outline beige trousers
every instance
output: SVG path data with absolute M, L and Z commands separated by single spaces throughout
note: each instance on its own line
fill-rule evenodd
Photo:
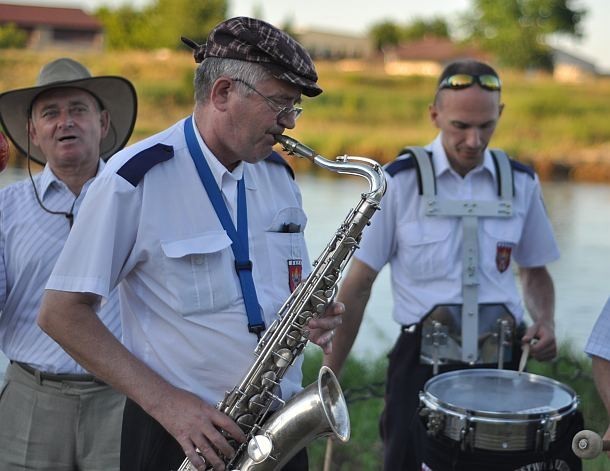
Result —
M 0 471 L 21 471 L 25 470 L 48 471 L 119 471 L 120 443 L 124 397 L 108 386 L 91 381 L 61 381 L 40 379 L 15 364 L 8 365 L 0 394 Z

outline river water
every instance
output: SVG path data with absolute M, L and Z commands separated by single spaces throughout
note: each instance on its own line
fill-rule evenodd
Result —
M 546 206 L 554 227 L 561 252 L 561 259 L 549 266 L 556 288 L 556 330 L 560 343 L 569 342 L 576 351 L 581 351 L 596 319 L 610 292 L 610 186 L 594 184 L 565 182 L 553 182 L 542 185 Z M 309 218 L 306 234 L 312 260 L 318 257 L 350 210 L 360 199 L 360 193 L 368 189 L 366 181 L 353 177 L 327 178 L 323 173 L 319 177 L 300 174 L 297 178 L 302 189 L 304 206 Z M 354 354 L 362 359 L 386 354 L 398 334 L 398 327 L 391 318 L 392 302 L 389 273 L 386 267 L 379 275 L 375 283 L 362 326 L 353 350 Z M 0 177 L 0 187 L 25 176 L 22 171 L 7 169 Z M 0 376 L 6 365 L 6 359 L 0 352 Z

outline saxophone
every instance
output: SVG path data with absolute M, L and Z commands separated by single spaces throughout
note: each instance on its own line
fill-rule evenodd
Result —
M 247 441 L 238 446 L 234 457 L 224 462 L 228 471 L 261 471 L 278 469 L 316 437 L 333 436 L 345 443 L 350 437 L 350 423 L 346 402 L 338 381 L 332 371 L 324 366 L 320 369 L 317 380 L 285 403 L 277 394 L 280 382 L 288 369 L 302 352 L 308 341 L 307 325 L 310 319 L 322 315 L 327 305 L 334 297 L 341 273 L 358 246 L 362 232 L 375 212 L 386 189 L 386 183 L 382 167 L 375 160 L 352 156 L 338 156 L 335 161 L 328 160 L 291 137 L 279 134 L 276 139 L 290 155 L 306 158 L 323 168 L 339 173 L 359 176 L 368 180 L 370 191 L 362 194 L 360 202 L 348 215 L 318 259 L 314 262 L 312 271 L 307 280 L 298 285 L 279 311 L 277 319 L 269 328 L 255 349 L 257 359 L 239 384 L 218 404 L 217 408 L 233 419 L 247 435 Z M 197 471 L 187 457 L 177 471 Z M 271 407 L 278 404 L 282 406 L 270 416 Z

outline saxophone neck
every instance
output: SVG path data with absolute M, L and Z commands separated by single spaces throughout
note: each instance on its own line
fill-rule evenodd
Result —
M 369 184 L 369 191 L 366 195 L 368 200 L 379 203 L 386 189 L 386 182 L 384 172 L 381 166 L 375 161 L 371 159 L 362 157 L 345 155 L 336 157 L 334 161 L 328 159 L 318 154 L 317 152 L 293 138 L 285 135 L 275 135 L 276 141 L 281 144 L 284 150 L 288 152 L 288 155 L 295 155 L 298 157 L 306 158 L 321 167 L 334 172 L 342 174 L 348 174 L 361 177 L 367 180 Z

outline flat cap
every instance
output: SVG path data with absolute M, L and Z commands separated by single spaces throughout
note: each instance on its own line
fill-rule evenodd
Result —
M 293 84 L 301 88 L 304 95 L 312 97 L 321 94 L 322 90 L 317 84 L 318 76 L 313 62 L 310 56 L 303 46 L 287 34 L 272 25 L 261 20 L 245 17 L 235 17 L 219 23 L 212 31 L 205 44 L 200 45 L 189 39 L 182 37 L 182 41 L 194 50 L 195 61 L 199 63 L 208 57 L 227 58 L 259 63 L 263 66 L 276 78 Z

